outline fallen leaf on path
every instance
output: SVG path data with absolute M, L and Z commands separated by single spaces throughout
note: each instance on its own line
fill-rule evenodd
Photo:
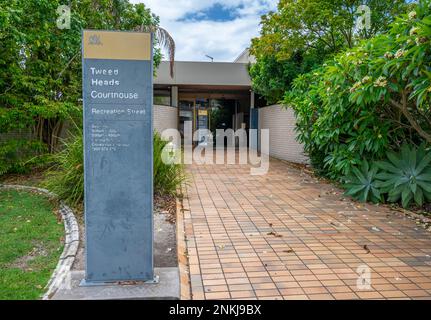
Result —
M 287 250 L 283 250 L 284 253 L 294 253 L 294 250 L 293 249 L 289 249 Z
M 267 234 L 267 235 L 271 235 L 276 237 L 279 238 L 284 237 L 282 235 L 275 232 L 270 232 L 268 233 Z

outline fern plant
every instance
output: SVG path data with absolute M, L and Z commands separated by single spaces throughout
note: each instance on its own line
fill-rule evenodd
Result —
M 413 200 L 417 205 L 422 206 L 425 201 L 431 201 L 431 152 L 425 148 L 423 143 L 418 149 L 405 145 L 402 147 L 401 152 L 397 154 L 392 152 L 387 153 L 388 161 L 378 161 L 376 165 L 384 171 L 377 175 L 378 179 L 383 180 L 379 184 L 381 192 L 388 193 L 388 202 L 397 202 L 401 199 L 402 207 L 408 208 Z
M 381 193 L 379 189 L 379 182 L 377 178 L 378 168 L 374 163 L 370 164 L 367 160 L 363 160 L 360 167 L 353 167 L 352 171 L 349 175 L 344 178 L 346 191 L 345 194 L 351 196 L 355 199 L 364 202 L 370 201 L 376 203 L 381 202 L 383 198 Z

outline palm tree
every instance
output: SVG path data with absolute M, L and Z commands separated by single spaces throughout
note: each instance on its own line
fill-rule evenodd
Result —
M 174 41 L 172 37 L 167 30 L 158 26 L 150 25 L 146 25 L 142 24 L 142 25 L 136 28 L 136 31 L 144 32 L 153 33 L 158 42 L 161 47 L 168 51 L 169 60 L 170 64 L 170 75 L 172 79 L 174 75 L 174 70 L 175 54 L 176 46 Z
M 150 33 L 154 34 L 158 44 L 168 52 L 170 64 L 170 74 L 173 78 L 174 70 L 175 49 L 176 49 L 175 43 L 172 37 L 168 31 L 158 26 L 158 25 L 142 23 L 134 28 L 134 31 Z M 129 3 L 129 0 L 113 0 L 111 9 L 114 20 L 114 24 L 116 29 L 121 30 L 121 18 L 125 11 L 129 8 L 134 8 L 137 12 L 149 10 L 144 4 L 133 4 Z

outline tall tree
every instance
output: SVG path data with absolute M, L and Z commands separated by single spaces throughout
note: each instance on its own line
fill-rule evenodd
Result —
M 254 89 L 273 102 L 282 98 L 283 92 L 290 87 L 291 81 L 297 74 L 308 71 L 332 55 L 347 47 L 352 47 L 361 39 L 370 38 L 379 33 L 386 31 L 388 26 L 399 13 L 405 12 L 407 4 L 405 0 L 280 0 L 277 11 L 263 16 L 261 23 L 262 27 L 260 37 L 253 39 L 251 51 L 258 61 L 251 69 Z M 361 10 L 365 4 L 370 10 L 370 28 L 356 29 L 357 23 L 366 16 L 367 11 Z M 273 74 L 274 66 L 282 72 Z M 298 70 L 295 75 L 292 70 Z
M 56 0 L 9 0 L 0 4 L 0 133 L 8 132 L 18 128 L 32 128 L 32 138 L 47 146 L 49 152 L 54 152 L 58 144 L 58 135 L 66 118 L 70 116 L 79 116 L 81 112 L 81 60 L 80 56 L 81 30 L 85 28 L 90 29 L 119 30 L 136 30 L 146 26 L 156 32 L 155 47 L 155 64 L 160 63 L 161 55 L 158 44 L 168 48 L 170 60 L 173 60 L 175 47 L 172 39 L 166 31 L 157 33 L 159 29 L 159 19 L 143 4 L 132 4 L 127 0 L 69 0 L 71 11 L 71 29 L 58 29 L 57 24 L 58 13 L 57 9 L 64 1 Z

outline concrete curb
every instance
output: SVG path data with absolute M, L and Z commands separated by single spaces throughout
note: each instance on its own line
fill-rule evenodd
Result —
M 55 293 L 66 281 L 76 257 L 79 246 L 80 237 L 78 224 L 73 212 L 63 201 L 58 202 L 60 206 L 59 210 L 64 224 L 65 232 L 65 240 L 64 249 L 57 265 L 47 285 L 46 284 L 47 291 L 42 298 L 44 300 L 49 300 Z M 34 187 L 18 185 L 6 185 L 0 184 L 0 189 L 8 190 L 29 191 L 41 194 L 52 200 L 58 200 L 57 195 L 45 189 Z
M 176 201 L 176 225 L 177 247 L 178 265 L 180 276 L 180 292 L 181 300 L 191 300 L 191 285 L 189 265 L 187 248 L 184 217 L 183 209 L 183 205 L 181 200 L 177 198 Z

